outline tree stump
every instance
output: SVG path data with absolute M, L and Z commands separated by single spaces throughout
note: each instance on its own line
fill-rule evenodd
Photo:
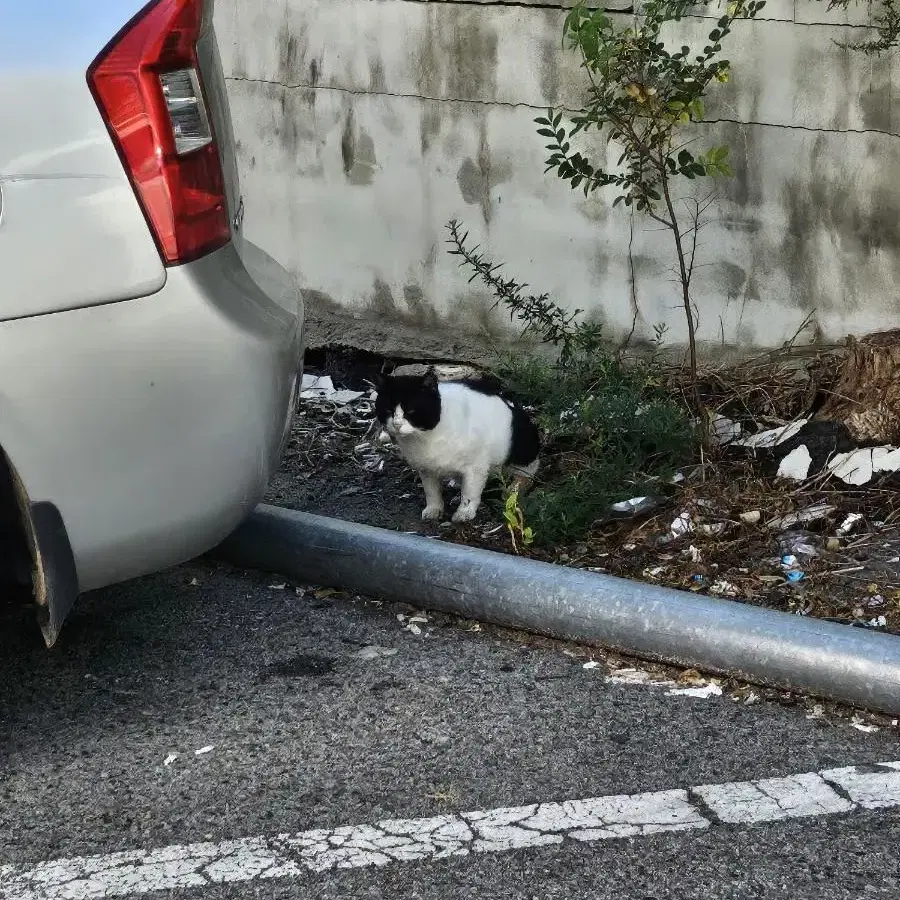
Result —
M 860 444 L 900 444 L 900 328 L 868 335 L 860 339 L 849 337 L 846 356 L 838 372 L 836 381 L 824 403 L 815 414 L 814 419 L 836 421 L 844 424 L 855 441 Z

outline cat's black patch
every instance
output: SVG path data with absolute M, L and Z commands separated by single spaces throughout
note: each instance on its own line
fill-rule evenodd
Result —
M 540 449 L 540 438 L 538 429 L 534 422 L 526 411 L 517 405 L 510 403 L 512 415 L 510 450 L 506 461 L 508 465 L 527 466 L 537 459 Z
M 488 374 L 481 374 L 481 375 L 460 379 L 458 382 L 475 391 L 490 396 L 500 396 L 503 392 L 503 386 L 501 381 L 495 376 Z
M 408 422 L 416 428 L 422 430 L 432 430 L 439 424 L 441 411 L 441 401 L 436 374 L 432 370 L 424 375 L 390 375 L 380 380 L 375 408 L 376 415 L 381 424 L 386 424 L 399 404 Z

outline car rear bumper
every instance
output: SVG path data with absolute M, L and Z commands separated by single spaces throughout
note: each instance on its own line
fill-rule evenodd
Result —
M 0 442 L 32 503 L 50 502 L 59 510 L 74 556 L 79 590 L 86 591 L 175 564 L 209 549 L 229 533 L 262 496 L 290 425 L 302 365 L 303 311 L 298 291 L 282 268 L 255 246 L 244 243 L 240 253 L 234 243 L 194 263 L 168 270 L 166 283 L 158 293 L 138 299 L 0 323 Z

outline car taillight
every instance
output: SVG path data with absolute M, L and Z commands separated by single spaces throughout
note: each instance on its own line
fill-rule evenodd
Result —
M 204 96 L 196 47 L 203 25 L 203 0 L 152 0 L 110 43 L 88 69 L 88 82 L 129 176 L 167 266 L 191 261 L 227 243 L 231 237 L 222 167 Z

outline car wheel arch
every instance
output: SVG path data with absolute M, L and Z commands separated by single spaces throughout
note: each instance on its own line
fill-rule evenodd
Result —
M 77 571 L 74 556 L 61 514 L 54 504 L 44 501 L 33 502 L 9 455 L 0 444 L 0 574 L 10 583 L 30 590 L 36 606 L 37 620 L 48 648 L 56 642 L 64 620 L 78 595 Z

